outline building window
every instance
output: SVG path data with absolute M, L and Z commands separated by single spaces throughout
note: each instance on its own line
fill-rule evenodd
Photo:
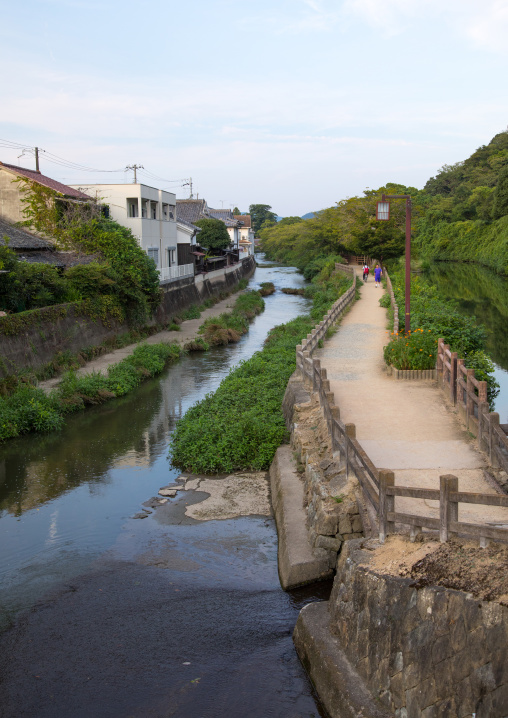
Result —
M 159 249 L 157 248 L 148 248 L 147 251 L 148 256 L 153 259 L 157 267 L 159 266 Z
M 142 199 L 142 218 L 146 218 L 148 217 L 149 207 L 149 200 Z
M 163 218 L 165 221 L 169 221 L 169 208 L 167 204 L 162 204 L 162 210 Z
M 129 218 L 135 218 L 139 216 L 138 199 L 136 198 L 127 198 L 127 212 Z
M 169 218 L 172 220 L 174 220 L 176 216 L 176 207 L 173 205 L 169 205 Z
M 153 219 L 158 219 L 158 204 L 159 203 L 151 201 L 153 202 L 150 202 L 150 218 Z
M 171 267 L 176 265 L 177 264 L 176 255 L 176 248 L 169 248 L 167 249 L 168 255 L 168 267 Z

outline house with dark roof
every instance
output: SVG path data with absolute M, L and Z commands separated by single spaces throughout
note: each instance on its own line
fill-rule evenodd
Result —
M 87 264 L 97 259 L 96 255 L 86 255 L 72 251 L 63 252 L 56 250 L 54 245 L 49 241 L 13 225 L 0 217 L 0 245 L 4 244 L 16 253 L 18 260 L 33 263 L 51 264 L 61 269 L 79 264 Z
M 90 201 L 89 197 L 80 191 L 50 178 L 38 171 L 0 162 L 0 218 L 12 223 L 22 222 L 25 218 L 23 214 L 23 200 L 25 195 L 23 188 L 24 183 L 17 180 L 24 180 L 37 183 L 52 190 L 62 197 L 74 201 Z
M 177 200 L 177 220 L 183 219 L 193 223 L 201 219 L 217 219 L 224 222 L 230 236 L 232 245 L 234 250 L 238 250 L 240 235 L 239 233 L 240 223 L 233 215 L 230 209 L 215 209 L 208 206 L 206 200 L 202 199 L 187 199 L 185 200 Z

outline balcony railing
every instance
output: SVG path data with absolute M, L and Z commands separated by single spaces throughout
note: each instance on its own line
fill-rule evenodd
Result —
M 176 280 L 183 277 L 194 276 L 194 264 L 186 264 L 178 266 L 168 267 L 158 269 L 160 281 L 171 281 Z

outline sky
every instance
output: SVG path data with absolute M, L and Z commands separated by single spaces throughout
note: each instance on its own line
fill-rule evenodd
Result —
M 25 0 L 3 4 L 0 42 L 0 161 L 34 168 L 33 146 L 40 146 L 40 171 L 68 184 L 132 182 L 133 173 L 124 169 L 131 164 L 143 165 L 137 181 L 175 192 L 178 198 L 188 197 L 188 178 L 192 177 L 194 195 L 205 198 L 210 206 L 248 210 L 249 204 L 266 203 L 280 216 L 302 215 L 392 181 L 419 188 L 444 165 L 461 161 L 508 126 L 508 0 L 185 0 L 153 0 L 145 5 L 127 0 Z

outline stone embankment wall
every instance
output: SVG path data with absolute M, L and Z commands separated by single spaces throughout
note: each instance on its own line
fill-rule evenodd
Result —
M 329 604 L 330 630 L 338 639 L 348 659 L 375 698 L 397 718 L 434 718 L 438 716 L 475 716 L 479 718 L 504 718 L 508 713 L 508 663 L 506 657 L 508 633 L 508 608 L 496 602 L 486 602 L 475 599 L 470 594 L 441 587 L 417 588 L 412 580 L 373 572 L 369 567 L 369 552 L 361 549 L 358 542 L 353 542 L 341 555 Z
M 1 330 L 2 319 L 0 316 L 0 378 L 17 372 L 25 368 L 36 369 L 51 361 L 57 352 L 66 351 L 76 353 L 86 348 L 99 345 L 108 339 L 127 331 L 133 327 L 111 320 L 105 322 L 78 315 L 73 305 L 58 305 L 44 308 L 38 311 L 38 321 L 15 336 L 2 335 Z M 185 278 L 174 282 L 170 282 L 162 284 L 163 296 L 161 303 L 147 324 L 151 326 L 158 324 L 166 324 L 171 318 L 194 304 L 198 304 L 225 291 L 232 291 L 242 278 L 251 276 L 255 270 L 255 261 L 252 256 L 240 264 L 225 270 L 220 270 L 196 277 Z

